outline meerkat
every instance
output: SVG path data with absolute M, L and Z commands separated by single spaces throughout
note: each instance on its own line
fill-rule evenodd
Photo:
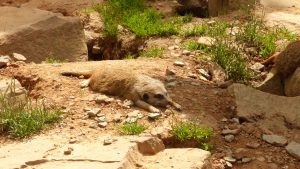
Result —
M 268 76 L 265 81 L 266 81 L 272 78 L 275 74 L 279 74 L 282 79 L 285 79 L 294 72 L 297 68 L 298 67 L 300 67 L 300 40 L 298 40 L 288 44 L 286 48 L 281 52 L 278 52 L 273 55 L 261 63 L 265 65 L 265 66 L 272 65 L 273 65 L 269 75 Z
M 149 76 L 141 74 L 138 74 L 128 70 L 116 68 L 112 68 L 106 69 L 105 68 L 100 70 L 80 72 L 62 72 L 61 75 L 68 76 L 83 76 L 90 79 L 85 81 L 85 85 L 86 85 L 93 91 L 98 92 L 109 95 L 115 96 L 119 96 L 128 100 L 132 100 L 135 105 L 147 111 L 157 113 L 161 111 L 154 106 L 166 107 L 169 104 L 173 106 L 178 110 L 181 110 L 181 106 L 170 98 L 164 84 L 160 81 Z

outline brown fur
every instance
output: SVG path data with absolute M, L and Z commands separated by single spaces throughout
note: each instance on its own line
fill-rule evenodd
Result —
M 159 110 L 152 106 L 166 106 L 168 103 L 181 110 L 181 106 L 170 99 L 166 90 L 162 82 L 158 80 L 145 75 L 135 73 L 131 71 L 122 69 L 114 68 L 109 68 L 95 71 L 81 72 L 63 72 L 60 74 L 67 76 L 81 76 L 90 77 L 88 84 L 91 90 L 105 94 L 109 95 L 118 96 L 131 100 L 139 107 L 151 112 L 159 112 Z
M 298 40 L 293 42 L 292 42 L 289 44 L 287 46 L 282 52 L 278 53 L 276 53 L 262 63 L 265 65 L 269 65 L 273 63 L 274 63 L 273 67 L 276 73 L 280 74 L 283 77 L 281 78 L 285 78 L 287 77 L 295 71 L 297 67 L 300 67 L 300 40 Z

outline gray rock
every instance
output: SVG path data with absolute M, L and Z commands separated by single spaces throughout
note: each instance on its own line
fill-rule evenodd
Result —
M 174 64 L 176 66 L 180 66 L 181 67 L 185 66 L 185 63 L 180 61 L 175 61 Z
M 213 78 L 211 76 L 206 70 L 202 69 L 198 69 L 198 72 L 204 77 L 208 80 L 211 80 Z
M 110 102 L 114 101 L 114 99 L 109 97 L 105 95 L 100 95 L 96 97 L 95 100 L 96 103 L 112 103 Z
M 248 143 L 245 145 L 249 148 L 255 149 L 259 147 L 261 145 L 258 143 Z
M 101 122 L 97 124 L 99 125 L 98 126 L 102 128 L 104 128 L 109 124 L 106 122 Z
M 300 128 L 300 97 L 284 97 L 278 96 L 263 92 L 241 84 L 234 84 L 229 87 L 229 91 L 231 92 L 235 99 L 236 108 L 237 116 L 251 122 L 256 120 L 257 121 L 257 117 L 265 117 L 258 120 L 259 121 L 272 122 L 272 127 L 282 128 L 282 123 L 287 123 L 291 124 L 291 127 Z M 273 121 L 278 119 L 273 117 L 278 117 L 279 114 L 285 120 L 279 119 L 278 124 Z
M 100 114 L 101 110 L 100 108 L 94 108 L 87 111 L 87 113 L 88 117 L 91 118 L 96 117 L 99 112 Z
M 176 70 L 171 69 L 167 68 L 166 71 L 165 75 L 168 76 L 172 76 L 176 75 Z
M 222 133 L 221 131 L 222 135 L 226 135 L 230 134 L 235 135 L 239 133 L 239 129 L 232 129 L 234 130 L 228 129 L 224 129 L 223 131 L 222 129 Z
M 10 57 L 8 56 L 0 56 L 0 68 L 6 67 L 7 65 L 10 61 Z
M 82 57 L 86 56 L 87 52 L 87 47 L 85 41 L 84 31 L 79 18 L 77 17 L 66 17 L 60 14 L 34 8 L 28 8 L 4 7 L 0 7 L 0 16 L 5 19 L 0 19 L 0 48 L 1 54 L 10 54 L 14 52 L 19 53 L 27 57 L 27 61 L 40 62 L 44 61 L 50 55 L 55 56 L 59 56 L 59 59 L 73 61 L 82 60 Z
M 286 146 L 286 149 L 289 154 L 293 156 L 299 160 L 300 160 L 300 143 L 298 143 L 293 141 Z
M 264 65 L 258 62 L 257 62 L 251 66 L 250 69 L 254 70 L 255 71 L 260 72 L 264 67 Z
M 226 142 L 232 142 L 234 139 L 235 138 L 234 135 L 227 135 L 224 137 Z
M 97 118 L 97 121 L 100 122 L 106 122 L 106 117 L 104 116 Z
M 226 156 L 225 158 L 224 156 L 224 160 L 229 162 L 234 163 L 236 162 L 236 159 L 235 158 Z
M 215 43 L 216 39 L 211 37 L 200 37 L 197 41 L 198 43 L 202 45 L 211 46 Z
M 184 55 L 188 56 L 192 53 L 191 52 L 187 50 L 183 50 L 182 53 Z
M 282 136 L 274 135 L 265 135 L 265 133 L 262 137 L 263 140 L 270 144 L 277 146 L 283 146 L 287 144 L 287 139 Z
M 248 163 L 253 160 L 252 159 L 252 158 L 245 157 L 247 158 L 242 158 L 241 162 L 244 163 Z
M 21 95 L 26 93 L 26 89 L 22 87 L 19 81 L 15 79 L 2 79 L 4 80 L 0 80 L 0 95 Z
M 117 140 L 110 138 L 106 138 L 105 140 L 104 138 L 103 145 L 109 145 L 113 143 L 113 142 Z
M 25 56 L 22 55 L 17 53 L 13 53 L 12 56 L 12 58 L 16 61 L 26 61 L 27 60 Z
M 161 115 L 160 113 L 149 113 L 148 116 L 149 119 L 152 120 L 158 119 Z

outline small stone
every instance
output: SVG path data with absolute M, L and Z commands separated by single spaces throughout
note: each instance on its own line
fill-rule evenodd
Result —
M 95 108 L 90 110 L 87 112 L 88 117 L 91 118 L 96 117 L 99 112 L 100 114 L 101 110 L 100 108 Z
M 64 151 L 64 155 L 70 155 L 74 149 L 72 147 L 68 147 L 68 149 Z
M 112 103 L 110 102 L 114 101 L 114 99 L 109 97 L 105 95 L 100 95 L 96 97 L 95 100 L 96 103 Z
M 235 135 L 239 133 L 239 129 L 233 129 L 235 130 L 228 129 L 224 129 L 223 131 L 222 129 L 222 133 L 221 131 L 222 135 L 226 135 L 230 134 Z
M 265 133 L 262 137 L 263 140 L 270 144 L 277 146 L 283 146 L 287 144 L 287 139 L 282 136 L 274 135 L 265 135 Z
M 264 67 L 264 65 L 258 62 L 257 62 L 251 66 L 250 69 L 251 69 L 258 72 L 262 70 Z
M 300 160 L 300 143 L 298 143 L 293 141 L 286 146 L 286 149 L 289 154 L 293 156 L 299 160 Z
M 232 118 L 231 120 L 236 123 L 239 124 L 240 124 L 240 122 L 238 118 Z M 234 111 L 234 106 L 233 109 Z
M 27 60 L 26 57 L 25 57 L 22 55 L 17 53 L 13 53 L 12 56 L 15 61 L 26 61 Z
M 98 46 L 93 46 L 92 51 L 93 54 L 100 54 L 101 52 L 101 48 Z
M 113 121 L 117 123 L 121 122 L 121 115 L 122 114 L 118 113 L 114 115 L 114 120 Z
M 202 69 L 198 69 L 198 73 L 203 76 L 207 79 L 210 79 L 208 80 L 212 79 L 212 77 L 206 70 Z
M 245 157 L 247 158 L 242 158 L 241 162 L 242 160 L 242 163 L 247 163 L 253 160 L 251 159 L 253 158 L 249 158 Z
M 172 50 L 179 49 L 179 46 L 175 45 L 168 47 L 168 50 Z
M 227 167 L 232 168 L 233 166 L 230 162 L 226 161 L 226 163 Z
M 174 64 L 176 66 L 180 66 L 181 67 L 185 66 L 185 63 L 184 63 L 180 61 L 175 61 Z
M 99 122 L 98 125 L 99 127 L 104 128 L 109 124 L 106 122 Z
M 199 76 L 200 80 L 206 81 L 210 81 L 208 79 L 201 75 Z
M 71 144 L 73 144 L 77 142 L 77 139 L 73 138 L 74 139 L 70 139 L 69 142 Z
M 122 106 L 126 108 L 129 108 L 134 105 L 133 101 L 126 99 L 125 99 Z
M 148 116 L 149 119 L 152 120 L 158 119 L 161 115 L 160 113 L 149 113 Z
M 192 53 L 188 50 L 183 50 L 182 53 L 184 55 L 188 56 Z
M 188 73 L 187 77 L 194 79 L 197 79 L 197 75 L 193 73 Z
M 125 120 L 125 123 L 135 123 L 137 120 L 137 118 L 129 117 Z
M 232 134 L 228 135 L 227 135 L 224 137 L 226 142 L 232 142 L 234 139 L 235 138 L 234 135 L 230 135 Z
M 227 118 L 224 118 L 220 121 L 225 122 L 229 121 L 228 120 Z
M 258 143 L 247 143 L 246 145 L 248 148 L 255 149 L 259 147 L 261 145 Z
M 102 116 L 96 119 L 98 120 L 96 121 L 101 122 L 106 122 L 106 117 L 104 116 Z
M 163 132 L 164 134 L 165 129 L 162 127 L 156 127 L 152 129 L 150 133 L 151 133 L 152 136 L 158 136 L 162 135 Z
M 140 115 L 140 111 L 139 110 L 135 110 L 132 112 L 128 113 L 127 117 L 128 115 L 128 117 L 132 117 L 136 118 L 138 115 L 139 113 Z
M 165 75 L 168 76 L 172 76 L 176 75 L 176 71 L 172 69 L 167 68 L 166 71 Z
M 110 138 L 106 138 L 103 143 L 103 145 L 109 145 L 113 143 L 113 139 Z
M 197 41 L 199 44 L 207 46 L 211 46 L 215 43 L 216 39 L 211 37 L 200 37 Z
M 9 56 L 0 56 L 0 68 L 6 67 L 10 61 L 10 60 Z
M 209 21 L 206 23 L 209 25 L 215 24 L 217 22 L 213 20 Z
M 257 160 L 261 162 L 264 162 L 265 160 L 265 158 L 261 156 L 260 157 L 256 157 Z
M 183 54 L 179 51 L 172 51 L 170 55 L 173 57 L 179 57 Z
M 224 160 L 232 163 L 236 162 L 236 159 L 232 157 L 224 157 Z

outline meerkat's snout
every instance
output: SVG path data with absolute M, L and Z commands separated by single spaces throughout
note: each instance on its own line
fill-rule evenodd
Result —
M 168 105 L 174 106 L 177 110 L 181 110 L 181 106 L 177 103 L 172 100 L 168 95 L 167 93 L 158 93 L 154 94 L 148 93 L 144 93 L 143 96 L 143 100 L 148 103 L 155 106 L 166 107 Z

